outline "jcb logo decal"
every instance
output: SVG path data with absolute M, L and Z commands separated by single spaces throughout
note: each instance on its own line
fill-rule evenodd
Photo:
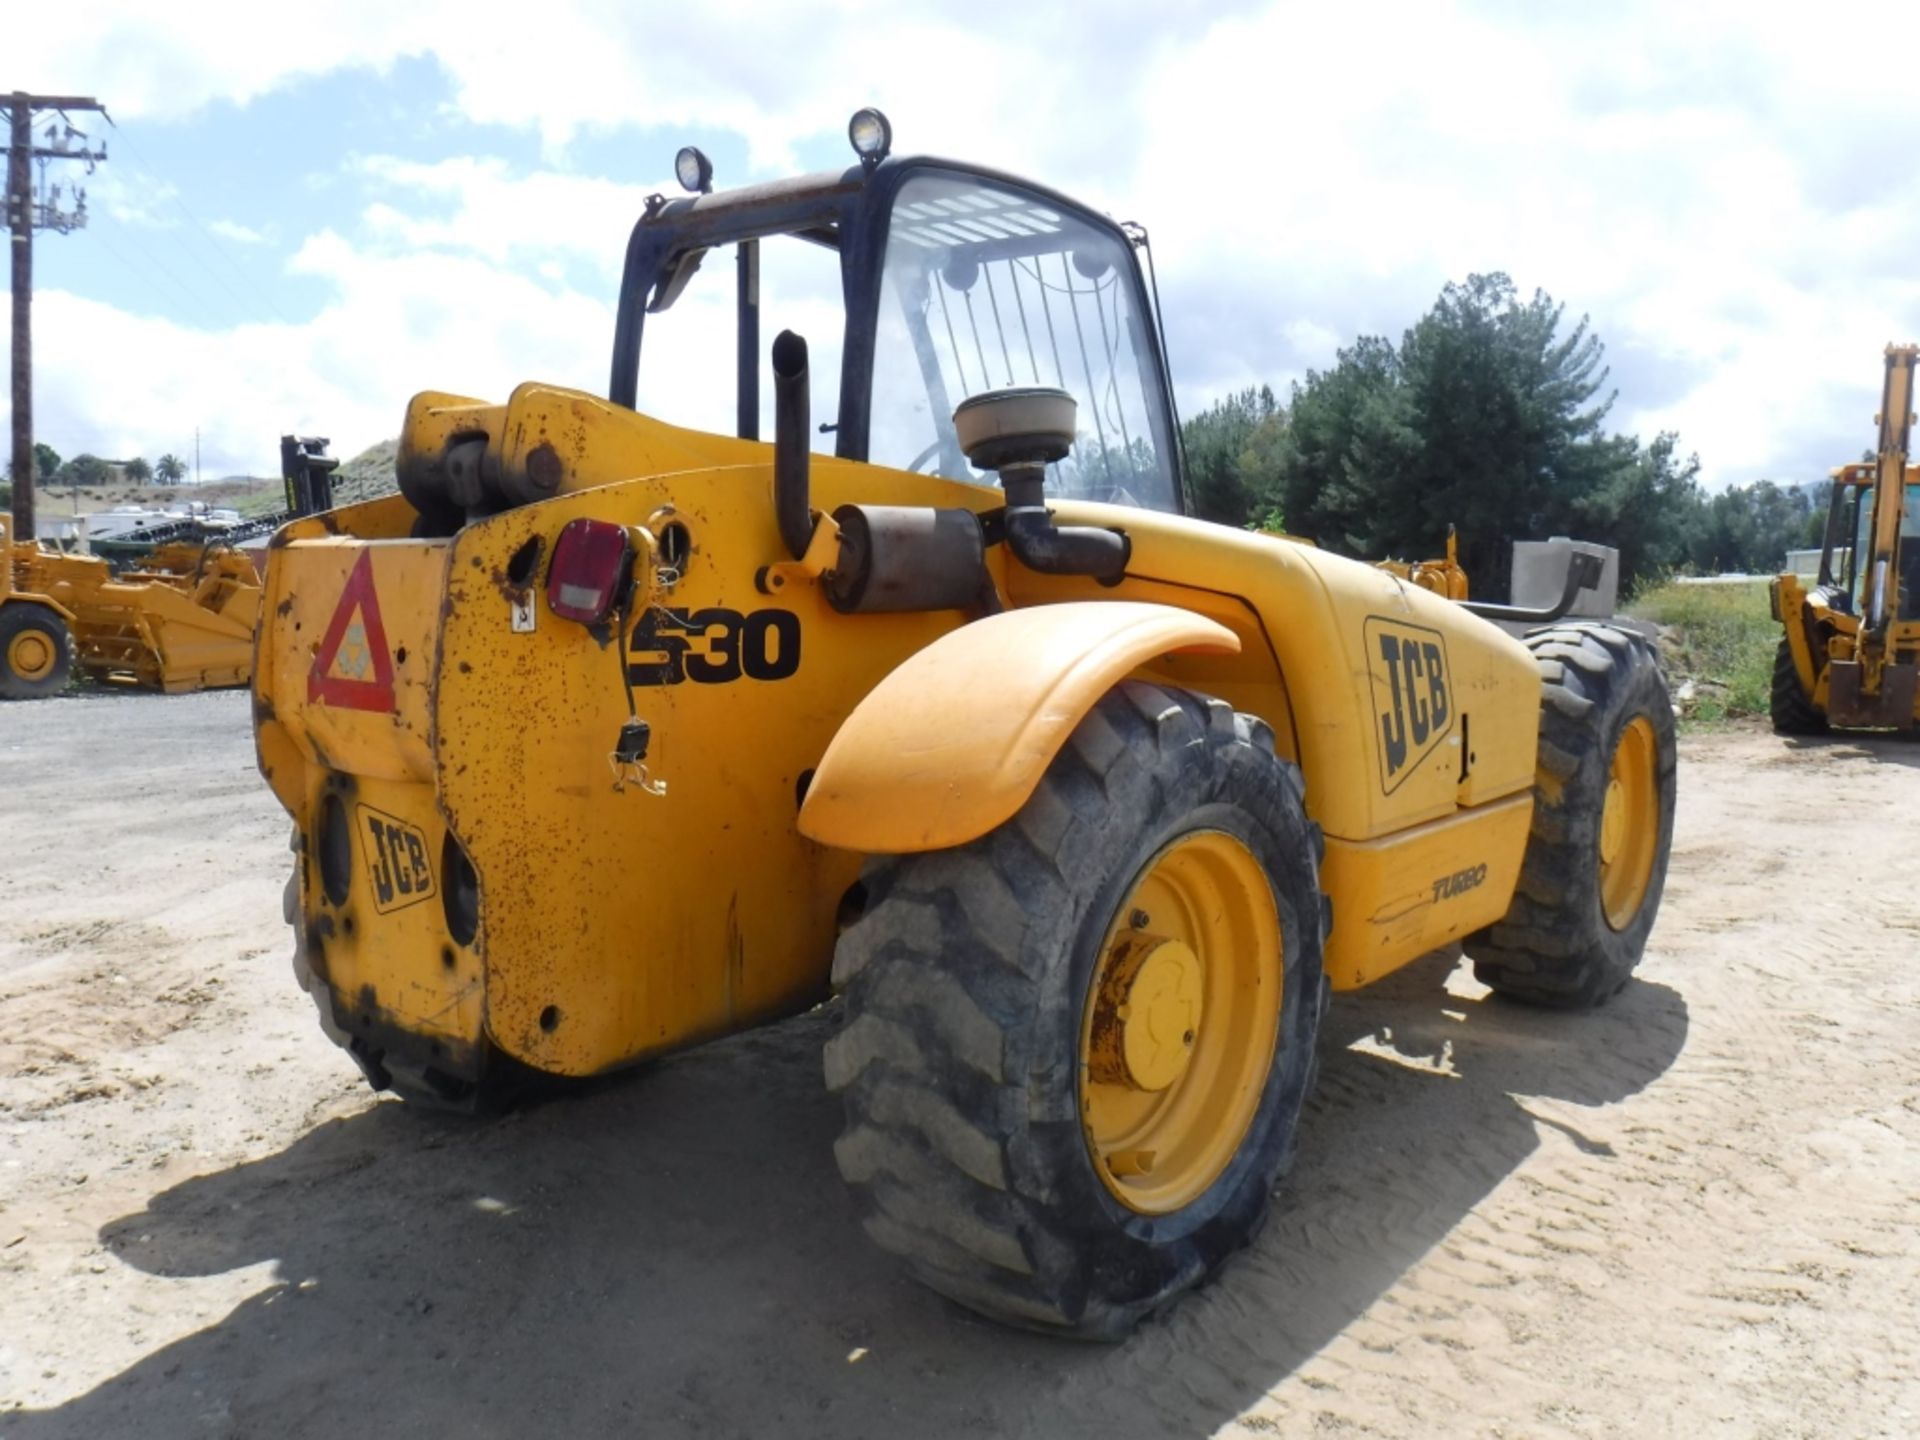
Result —
M 1444 638 L 1438 631 L 1378 617 L 1368 617 L 1365 629 L 1376 715 L 1376 741 L 1380 757 L 1383 789 L 1390 794 L 1451 729 L 1454 712 Z
M 364 805 L 357 806 L 361 842 L 376 910 L 385 914 L 432 897 L 435 891 L 426 838 L 417 826 Z

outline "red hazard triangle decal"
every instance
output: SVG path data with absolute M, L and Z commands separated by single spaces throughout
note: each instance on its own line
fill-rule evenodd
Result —
M 394 710 L 393 668 L 374 586 L 370 550 L 363 550 L 351 571 L 311 667 L 308 682 L 308 702 L 380 712 Z

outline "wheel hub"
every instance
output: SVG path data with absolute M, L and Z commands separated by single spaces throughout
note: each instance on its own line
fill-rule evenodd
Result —
M 1600 851 L 1603 864 L 1611 865 L 1618 857 L 1627 823 L 1625 788 L 1620 778 L 1616 775 L 1610 779 L 1604 803 L 1601 831 Z
M 1660 829 L 1660 797 L 1656 758 L 1658 746 L 1651 726 L 1645 716 L 1636 716 L 1624 729 L 1614 747 L 1601 817 L 1597 862 L 1602 910 L 1607 923 L 1614 931 L 1623 931 L 1633 923 L 1648 893 Z
M 1275 1055 L 1284 990 L 1284 944 L 1274 889 L 1260 861 L 1244 842 L 1226 832 L 1198 829 L 1170 842 L 1147 863 L 1110 922 L 1086 993 L 1080 1042 L 1082 1126 L 1095 1172 L 1114 1199 L 1140 1214 L 1169 1214 L 1192 1202 L 1229 1167 L 1253 1123 Z
M 18 676 L 27 680 L 38 680 L 51 671 L 57 654 L 47 637 L 34 631 L 25 631 L 14 638 L 8 653 L 9 668 Z
M 1112 949 L 1092 1020 L 1090 1066 L 1094 1079 L 1150 1093 L 1165 1090 L 1185 1073 L 1201 1020 L 1203 986 L 1200 962 L 1191 948 L 1179 940 L 1135 933 L 1125 934 Z

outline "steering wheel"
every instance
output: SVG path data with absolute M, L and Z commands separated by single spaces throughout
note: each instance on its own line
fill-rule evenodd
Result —
M 915 457 L 906 468 L 910 473 L 919 473 L 924 465 L 931 460 L 938 456 L 942 448 L 942 440 L 936 439 Z

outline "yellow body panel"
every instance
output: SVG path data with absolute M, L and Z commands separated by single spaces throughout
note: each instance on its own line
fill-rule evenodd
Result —
M 1014 610 L 960 627 L 907 659 L 861 702 L 840 728 L 821 761 L 799 818 L 800 832 L 823 844 L 874 853 L 904 853 L 950 848 L 983 835 L 1019 810 L 1076 724 L 1113 685 L 1150 660 L 1181 650 L 1238 651 L 1240 642 L 1229 629 L 1198 615 L 1161 605 L 1082 602 Z
M 1105 686 L 1129 673 L 1216 695 L 1269 721 L 1278 750 L 1304 768 L 1309 811 L 1329 835 L 1336 953 L 1369 979 L 1461 933 L 1460 915 L 1497 916 L 1518 868 L 1533 770 L 1540 679 L 1519 643 L 1407 580 L 1291 542 L 1155 512 L 1071 502 L 1054 506 L 1060 522 L 1124 528 L 1132 546 L 1128 574 L 1117 586 L 1029 573 L 995 545 L 986 563 L 1011 613 L 985 622 L 958 611 L 843 615 L 791 564 L 763 593 L 755 577 L 790 560 L 774 519 L 770 446 L 681 430 L 576 393 L 522 385 L 504 408 L 427 396 L 410 411 L 402 457 L 481 432 L 500 474 L 554 478 L 553 497 L 470 522 L 450 540 L 408 540 L 412 509 L 398 497 L 291 524 L 270 552 L 256 688 L 261 766 L 311 846 L 321 796 L 344 785 L 378 793 L 434 855 L 449 833 L 478 873 L 480 923 L 470 948 L 452 943 L 438 904 L 411 905 L 402 924 L 354 899 L 352 936 L 307 864 L 302 903 L 310 935 L 324 921 L 337 1000 L 458 1052 L 483 1040 L 552 1073 L 586 1074 L 803 1007 L 826 991 L 837 920 L 870 844 L 963 833 L 1018 805 L 1040 762 Z M 934 814 L 924 785 L 866 802 L 878 829 L 857 835 L 833 798 L 841 732 L 864 698 L 886 684 L 909 692 L 883 730 L 976 765 L 981 793 Z M 575 517 L 644 529 L 637 613 L 590 631 L 549 611 L 543 589 L 554 538 Z M 313 671 L 364 556 L 383 621 L 394 696 L 385 710 L 337 706 L 317 690 Z M 849 502 L 997 508 L 1000 490 L 814 456 L 811 503 L 822 513 Z M 1357 943 L 1344 937 L 1394 897 L 1451 877 L 1469 857 L 1489 870 L 1477 892 Z M 610 751 L 629 712 L 623 662 L 652 741 L 644 763 L 660 794 L 616 777 Z M 1090 662 L 1065 636 L 1117 637 L 1158 606 L 1176 613 L 1150 640 Z M 1114 611 L 1096 624 L 1021 612 L 1065 601 Z M 849 763 L 865 769 L 880 743 L 846 730 Z M 1061 646 L 1001 644 L 992 628 L 1062 637 Z M 913 765 L 883 758 L 873 772 L 912 780 Z M 1020 722 L 972 733 L 1001 708 Z M 677 574 L 649 557 L 685 551 Z M 932 657 L 965 654 L 952 676 Z
M 485 996 L 484 968 L 477 951 L 450 939 L 439 888 L 446 883 L 439 857 L 446 834 L 431 785 L 367 777 L 345 777 L 336 772 L 316 778 L 315 806 L 329 786 L 345 809 L 354 844 L 349 896 L 342 907 L 320 906 L 318 865 L 306 864 L 307 897 L 319 919 L 308 935 L 308 962 L 335 988 L 348 1030 L 374 1019 L 398 1026 L 439 1050 L 451 1071 L 481 1036 Z M 384 873 L 396 860 L 393 852 L 368 840 L 374 823 L 387 835 L 412 833 L 427 858 L 428 885 L 401 888 Z M 405 846 L 397 848 L 401 864 L 406 864 Z
M 73 618 L 70 610 L 43 590 L 44 572 L 41 568 L 46 555 L 37 542 L 15 541 L 11 516 L 0 511 L 0 603 L 11 601 L 46 605 L 70 624 Z
M 1154 597 L 1171 604 L 1173 591 L 1235 597 L 1251 608 L 1266 643 L 1243 646 L 1244 665 L 1214 656 L 1175 656 L 1150 668 L 1156 677 L 1220 695 L 1293 736 L 1294 757 L 1306 772 L 1308 813 L 1332 836 L 1365 840 L 1527 789 L 1533 780 L 1539 689 L 1537 666 L 1523 645 L 1483 620 L 1391 573 L 1284 540 L 1171 515 L 1066 501 L 1051 507 L 1062 523 L 1125 528 L 1133 546 L 1126 580 L 1114 587 L 1017 571 L 1008 577 L 1013 603 L 1052 603 L 1066 599 L 1139 599 L 1136 587 L 1157 582 Z M 1412 731 L 1419 701 L 1431 721 L 1433 696 L 1424 662 L 1415 672 L 1385 659 L 1383 640 L 1402 646 L 1408 635 L 1440 651 L 1446 714 L 1440 729 L 1429 725 L 1416 743 Z M 1234 670 L 1251 679 L 1269 672 L 1277 667 L 1290 717 L 1277 715 L 1207 681 Z M 1388 743 L 1397 713 L 1407 728 L 1405 751 L 1393 766 Z
M 1368 984 L 1414 957 L 1445 945 L 1499 919 L 1505 912 L 1517 880 L 1532 813 L 1530 791 L 1428 823 L 1401 834 L 1359 843 L 1330 837 L 1322 870 L 1322 888 L 1334 898 L 1335 922 L 1325 953 L 1326 974 L 1335 990 L 1348 990 Z

